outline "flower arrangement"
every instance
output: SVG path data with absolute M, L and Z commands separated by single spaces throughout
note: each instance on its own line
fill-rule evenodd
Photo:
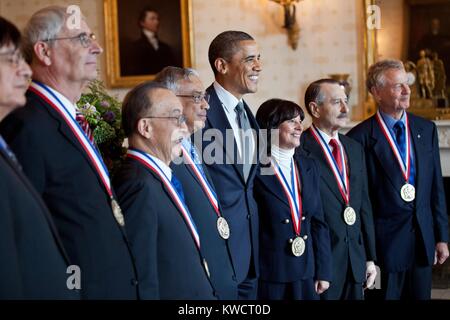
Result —
M 88 122 L 93 134 L 94 140 L 96 143 L 111 176 L 113 176 L 126 152 L 126 150 L 123 146 L 125 135 L 121 127 L 121 102 L 115 97 L 110 96 L 107 92 L 103 82 L 99 80 L 94 80 L 89 84 L 87 92 L 82 94 L 77 104 L 79 110 L 84 116 Z

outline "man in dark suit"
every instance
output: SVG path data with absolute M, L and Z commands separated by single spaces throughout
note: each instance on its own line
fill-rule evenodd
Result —
M 141 35 L 139 39 L 129 44 L 125 44 L 120 51 L 124 53 L 121 59 L 121 74 L 125 76 L 136 75 L 153 74 L 157 73 L 167 66 L 171 66 L 179 64 L 175 60 L 173 53 L 169 45 L 160 40 L 157 35 L 159 27 L 159 13 L 154 9 L 146 6 L 142 11 L 139 17 L 139 26 L 141 29 Z
M 156 82 L 146 82 L 139 85 L 126 95 L 123 105 L 122 124 L 130 146 L 126 159 L 114 180 L 114 184 L 125 215 L 127 230 L 135 257 L 140 283 L 140 296 L 145 299 L 172 299 L 181 300 L 204 299 L 214 299 L 208 263 L 203 254 L 203 247 L 208 240 L 202 238 L 196 223 L 192 218 L 191 210 L 186 205 L 187 195 L 178 178 L 169 166 L 172 160 L 180 155 L 183 140 L 187 132 L 182 106 L 178 98 L 168 89 Z
M 377 273 L 374 262 L 376 257 L 375 248 L 375 238 L 371 204 L 369 198 L 367 183 L 367 176 L 363 148 L 356 142 L 338 133 L 348 120 L 347 98 L 344 90 L 337 81 L 330 79 L 322 79 L 309 84 L 305 94 L 305 105 L 312 118 L 313 126 L 302 135 L 301 147 L 296 151 L 317 160 L 321 174 L 320 192 L 326 220 L 330 228 L 333 264 L 333 274 L 330 289 L 323 294 L 321 298 L 331 300 L 346 299 L 359 300 L 363 299 L 363 286 L 369 287 L 373 285 Z
M 396 60 L 383 60 L 376 63 L 369 68 L 366 85 L 378 105 L 377 113 L 351 130 L 348 135 L 362 144 L 365 150 L 368 177 L 369 193 L 373 207 L 377 248 L 377 256 L 381 270 L 381 287 L 386 299 L 430 299 L 431 289 L 432 263 L 442 264 L 448 258 L 448 221 L 439 155 L 438 139 L 436 126 L 431 122 L 406 112 L 410 101 L 410 90 L 403 64 Z
M 84 87 L 97 76 L 97 56 L 102 50 L 85 21 L 81 21 L 80 29 L 69 29 L 67 22 L 68 17 L 65 7 L 47 7 L 34 14 L 26 26 L 24 49 L 33 69 L 33 80 L 27 93 L 27 101 L 26 106 L 11 113 L 1 124 L 0 132 L 8 142 L 20 161 L 24 171 L 49 208 L 71 262 L 80 268 L 82 298 L 91 299 L 137 299 L 137 284 L 133 261 L 123 225 L 123 218 L 112 191 L 107 170 L 94 144 L 81 127 L 86 127 L 86 121 L 76 115 L 75 103 L 79 98 Z M 59 32 L 46 39 L 54 32 L 55 25 L 60 27 Z
M 155 79 L 176 94 L 183 106 L 183 113 L 185 117 L 189 135 L 183 142 L 183 156 L 177 159 L 171 164 L 171 168 L 182 184 L 185 196 L 186 203 L 198 228 L 202 243 L 202 252 L 209 263 L 209 268 L 211 275 L 211 279 L 219 299 L 232 300 L 237 300 L 237 284 L 228 247 L 228 240 L 232 232 L 220 209 L 215 188 L 212 182 L 207 169 L 200 160 L 199 152 L 191 139 L 195 132 L 200 133 L 205 123 L 207 115 L 209 95 L 204 92 L 204 87 L 197 72 L 192 69 L 186 69 L 175 67 L 166 67 L 159 73 Z
M 229 241 L 232 260 L 237 279 L 240 299 L 255 299 L 257 292 L 258 260 L 258 219 L 257 206 L 253 197 L 253 182 L 257 169 L 257 142 L 255 133 L 259 128 L 251 111 L 242 98 L 244 94 L 256 92 L 259 74 L 261 70 L 260 56 L 257 44 L 251 36 L 243 32 L 237 31 L 225 31 L 217 36 L 209 46 L 209 61 L 214 73 L 216 81 L 206 90 L 210 97 L 210 108 L 203 132 L 202 147 L 203 158 L 216 189 L 223 215 L 227 219 L 232 234 Z
M 67 268 L 70 264 L 49 212 L 42 200 L 23 173 L 15 155 L 0 135 L 0 255 L 0 299 L 64 299 L 77 298 L 79 293 L 75 290 L 71 291 L 67 285 Z M 0 121 L 13 110 L 24 105 L 26 101 L 25 94 L 31 74 L 29 66 L 23 59 L 19 48 L 20 34 L 17 28 L 8 21 L 0 17 Z

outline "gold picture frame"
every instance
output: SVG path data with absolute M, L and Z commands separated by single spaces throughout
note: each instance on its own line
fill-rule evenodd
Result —
M 135 59 L 127 59 L 125 63 L 126 55 L 125 50 L 132 51 L 130 46 L 137 41 L 133 42 L 131 36 L 138 37 L 143 37 L 139 29 L 138 16 L 140 11 L 149 6 L 158 11 L 162 29 L 166 26 L 165 34 L 172 38 L 172 42 L 168 46 L 172 44 L 174 55 L 178 62 L 173 64 L 180 67 L 191 67 L 193 59 L 192 23 L 191 0 L 104 0 L 106 65 L 106 79 L 109 87 L 132 87 L 145 81 L 152 80 L 157 72 L 152 73 L 140 72 L 125 74 L 122 69 L 126 69 L 124 63 L 136 64 L 134 70 L 139 70 L 140 62 Z M 129 23 L 134 20 L 137 23 Z

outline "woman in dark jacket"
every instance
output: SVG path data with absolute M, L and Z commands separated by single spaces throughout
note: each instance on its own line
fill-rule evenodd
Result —
M 329 231 L 323 215 L 319 189 L 319 173 L 313 160 L 300 156 L 294 157 L 295 148 L 299 146 L 303 125 L 304 113 L 300 106 L 290 101 L 278 99 L 270 99 L 261 105 L 256 115 L 259 126 L 267 131 L 267 161 L 262 160 L 262 164 L 255 182 L 255 198 L 258 204 L 260 220 L 260 266 L 259 299 L 284 300 L 316 300 L 322 292 L 328 289 L 331 270 L 331 257 Z

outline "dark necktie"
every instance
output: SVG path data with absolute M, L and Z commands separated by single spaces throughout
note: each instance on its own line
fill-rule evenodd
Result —
M 20 168 L 22 168 L 21 167 L 15 155 L 3 138 L 0 134 L 0 152 L 2 152 L 15 164 Z
M 250 172 L 251 166 L 251 160 L 250 141 L 246 141 L 245 136 L 249 129 L 251 130 L 250 124 L 246 116 L 244 106 L 242 101 L 239 101 L 238 105 L 234 108 L 237 115 L 238 125 L 241 130 L 240 134 L 242 151 L 241 149 L 241 157 L 243 161 L 243 173 L 245 181 L 247 181 Z
M 400 150 L 400 153 L 404 163 L 405 163 L 406 157 L 406 141 L 404 131 L 405 133 L 405 128 L 403 122 L 399 120 L 395 124 L 393 128 L 395 134 L 395 138 L 398 146 Z
M 339 170 L 342 176 L 343 168 L 343 163 L 340 151 L 340 149 L 338 141 L 335 139 L 331 139 L 329 143 L 329 144 L 332 148 L 332 154 L 335 160 Z
M 183 188 L 180 182 L 175 176 L 172 172 L 171 184 L 175 189 L 183 202 L 184 203 L 185 203 L 184 192 L 183 193 Z
M 78 112 L 76 114 L 76 120 L 88 138 L 91 143 L 91 144 L 95 146 L 95 144 L 92 131 L 90 128 L 89 124 L 84 115 Z

